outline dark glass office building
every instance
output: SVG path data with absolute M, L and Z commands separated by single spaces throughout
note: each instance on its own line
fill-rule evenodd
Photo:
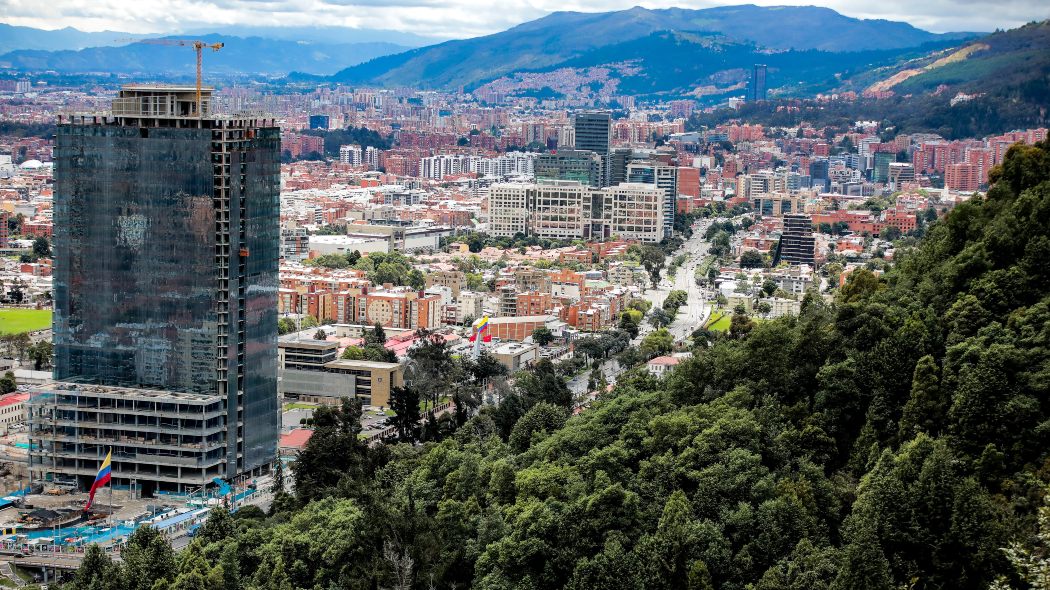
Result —
M 756 63 L 753 67 L 748 87 L 747 102 L 763 101 L 767 99 L 767 75 L 768 69 L 766 65 Z
M 592 186 L 602 187 L 610 185 L 610 169 L 609 165 L 611 126 L 611 114 L 607 112 L 584 112 L 576 115 L 574 119 L 575 145 L 575 150 L 589 151 L 598 155 L 599 167 L 597 173 L 597 184 L 592 183 Z
M 575 148 L 579 150 L 588 150 L 604 156 L 608 155 L 610 150 L 611 116 L 609 112 L 589 112 L 577 114 L 574 119 Z
M 279 130 L 270 118 L 210 115 L 208 91 L 198 107 L 193 88 L 125 86 L 108 114 L 68 116 L 59 123 L 55 144 L 54 239 L 54 313 L 55 378 L 59 383 L 42 387 L 30 399 L 30 435 L 41 443 L 30 462 L 37 477 L 87 481 L 98 467 L 98 458 L 113 449 L 113 477 L 117 485 L 136 483 L 144 489 L 180 490 L 264 469 L 275 459 L 279 425 L 277 390 L 277 311 L 279 227 Z M 220 408 L 221 427 L 216 430 L 216 416 L 199 412 Z M 106 418 L 114 408 L 122 408 L 118 420 Z

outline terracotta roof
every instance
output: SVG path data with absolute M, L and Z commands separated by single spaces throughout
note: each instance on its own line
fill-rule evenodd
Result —
M 304 429 L 300 428 L 281 435 L 279 445 L 282 448 L 293 448 L 300 449 L 304 448 L 307 443 L 312 436 L 314 431 L 309 429 Z

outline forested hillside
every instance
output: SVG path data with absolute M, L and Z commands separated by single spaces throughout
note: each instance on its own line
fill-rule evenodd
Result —
M 857 270 L 831 303 L 807 295 L 801 315 L 753 325 L 737 321 L 728 336 L 697 335 L 696 356 L 660 382 L 637 370 L 590 410 L 568 419 L 566 389 L 544 362 L 496 407 L 489 406 L 441 442 L 369 449 L 358 442 L 354 408 L 318 413 L 316 433 L 296 466 L 297 497 L 280 496 L 270 517 L 245 511 L 231 519 L 221 511 L 177 559 L 142 532 L 121 569 L 96 554 L 78 577 L 77 588 L 373 589 L 378 588 L 577 589 L 985 589 L 998 577 L 1025 589 L 1003 548 L 1016 541 L 1021 552 L 1035 542 L 1036 516 L 1050 481 L 1050 145 L 1012 147 L 986 199 L 972 199 L 932 226 L 919 248 L 897 254 L 897 265 L 882 276 Z

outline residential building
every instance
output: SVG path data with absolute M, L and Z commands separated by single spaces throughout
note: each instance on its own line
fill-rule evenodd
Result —
M 806 264 L 813 268 L 815 259 L 815 241 L 812 230 L 812 221 L 809 215 L 795 214 L 784 215 L 783 221 L 784 227 L 779 246 L 779 259 L 792 264 Z
M 648 372 L 655 377 L 660 378 L 675 368 L 679 364 L 680 360 L 679 358 L 671 356 L 660 356 L 650 360 L 646 365 Z
M 425 287 L 428 289 L 435 286 L 440 286 L 450 288 L 453 298 L 459 298 L 460 294 L 466 283 L 466 278 L 464 273 L 460 271 L 430 271 L 425 276 Z
M 659 161 L 651 160 L 640 162 L 630 162 L 627 167 L 627 176 L 629 183 L 653 185 L 665 193 L 661 203 L 662 218 L 662 237 L 668 237 L 672 234 L 676 209 L 678 190 L 677 182 L 678 178 L 678 167 Z
M 29 398 L 29 393 L 10 393 L 0 397 L 0 428 L 5 435 L 10 432 L 11 427 L 25 422 L 26 414 L 26 403 Z
M 759 305 L 764 303 L 770 306 L 770 310 L 766 316 L 768 318 L 777 318 L 789 315 L 799 315 L 801 308 L 801 301 L 794 299 L 772 297 L 770 298 L 760 298 L 758 301 Z
M 340 162 L 352 165 L 353 166 L 361 166 L 363 163 L 363 156 L 361 146 L 357 145 L 340 145 L 339 156 Z
M 951 190 L 962 192 L 974 192 L 980 189 L 980 179 L 979 170 L 976 165 L 969 163 L 948 164 L 945 169 L 945 178 L 944 176 L 945 187 Z

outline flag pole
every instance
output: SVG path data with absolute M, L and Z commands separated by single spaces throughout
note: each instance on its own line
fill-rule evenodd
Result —
M 113 501 L 113 488 L 112 465 L 112 461 L 111 459 L 110 467 L 111 473 L 109 481 L 109 493 L 110 515 L 109 515 L 111 519 L 110 526 L 115 526 L 115 511 Z M 111 458 L 112 447 L 109 452 Z

